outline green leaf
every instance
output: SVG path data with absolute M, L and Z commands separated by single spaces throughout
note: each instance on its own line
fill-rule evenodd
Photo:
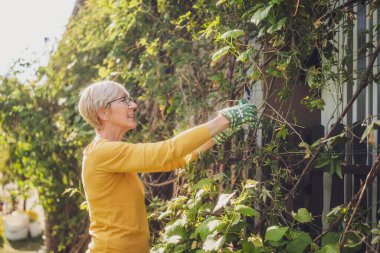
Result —
M 285 140 L 288 135 L 289 135 L 288 130 L 284 124 L 283 124 L 277 133 L 276 138 L 276 139 L 280 139 L 281 138 L 283 140 Z
M 243 205 L 239 205 L 236 207 L 236 211 L 237 211 L 243 215 L 251 217 L 249 216 L 258 216 L 259 214 L 256 210 L 250 207 Z
M 306 76 L 305 80 L 309 87 L 314 88 L 322 88 L 321 78 L 321 74 L 320 69 L 315 67 L 316 66 L 311 66 L 313 67 L 308 68 L 306 75 Z
M 325 234 L 322 238 L 322 246 L 330 244 L 338 244 L 339 242 L 339 237 L 340 237 L 338 233 L 334 232 L 329 232 Z
M 337 143 L 341 143 L 341 142 L 345 141 L 346 136 L 346 132 L 343 131 L 343 132 L 337 135 L 336 135 L 324 140 L 324 142 L 330 142 L 332 146 L 333 145 Z
M 287 18 L 285 17 L 283 18 L 279 21 L 270 27 L 267 31 L 270 35 L 271 34 L 281 29 L 283 28 L 281 27 L 283 27 L 285 23 Z
M 202 205 L 199 209 L 200 210 L 206 212 L 212 212 L 213 208 L 214 210 L 215 205 L 213 203 L 207 202 L 206 203 Z
M 283 2 L 283 0 L 271 0 L 270 3 L 272 5 L 274 5 L 279 4 Z
M 71 197 L 75 194 L 78 193 L 80 194 L 81 192 L 77 189 L 79 188 L 66 188 L 64 192 L 63 191 L 63 195 L 64 195 L 69 193 L 69 197 Z
M 236 193 L 231 193 L 233 194 L 221 194 L 219 197 L 217 204 L 214 209 L 213 212 L 215 212 L 221 208 L 225 206 L 226 206 L 229 201 L 235 194 Z
M 181 235 L 183 239 L 187 233 L 183 227 L 182 224 L 182 219 L 180 219 L 173 221 L 168 223 L 168 224 L 165 228 L 165 233 L 168 238 L 174 235 Z
M 304 251 L 307 247 L 312 241 L 311 237 L 308 234 L 308 237 L 303 239 L 298 239 L 289 243 L 286 247 L 286 252 L 291 253 L 303 253 Z
M 85 201 L 81 203 L 80 206 L 80 210 L 88 210 L 88 206 L 87 201 Z
M 249 253 L 254 253 L 255 251 L 255 247 L 252 242 L 248 241 L 242 241 L 240 242 L 242 246 L 242 252 Z
M 187 239 L 188 239 L 188 233 L 185 228 L 182 227 L 177 224 L 177 222 L 174 222 L 175 225 L 169 228 L 167 227 L 165 227 L 165 236 L 167 243 L 170 243 L 175 244 L 183 241 Z
M 256 36 L 259 37 L 260 37 L 265 34 L 265 27 L 262 27 L 259 31 L 258 35 Z
M 222 247 L 226 240 L 226 238 L 225 236 L 221 236 L 220 238 L 216 240 L 211 236 L 209 236 L 206 240 L 203 246 L 203 250 L 208 251 L 216 251 L 220 249 Z
M 280 241 L 285 234 L 288 230 L 290 228 L 286 227 L 280 227 L 276 225 L 268 228 L 267 229 L 265 236 L 265 241 L 272 241 L 276 242 Z
M 176 244 L 181 242 L 182 238 L 180 235 L 174 235 L 170 237 L 165 241 L 169 244 Z
M 222 221 L 218 220 L 215 220 L 208 222 L 207 227 L 208 228 L 210 232 L 212 232 L 220 228 L 222 224 L 223 225 L 224 223 Z
M 183 207 L 183 205 L 188 199 L 188 197 L 184 196 L 178 196 L 178 197 L 173 199 L 168 205 L 168 209 L 173 210 L 177 208 L 179 208 Z
M 277 69 L 272 67 L 269 67 L 266 72 L 269 74 L 278 78 L 281 78 L 283 75 L 283 73 Z
M 336 216 L 342 212 L 342 206 L 337 206 L 335 207 L 326 215 L 327 217 Z
M 367 127 L 362 136 L 360 140 L 360 142 L 364 141 L 364 140 L 374 129 L 378 128 L 379 125 L 380 127 L 380 120 L 376 121 L 374 121 Z
M 342 179 L 343 178 L 342 171 L 342 164 L 343 162 L 339 160 L 335 161 L 334 162 L 334 166 L 335 164 L 334 169 L 335 173 Z
M 234 226 L 238 224 L 241 220 L 241 214 L 238 212 L 234 212 L 232 216 L 232 220 L 231 225 Z
M 226 2 L 228 0 L 219 0 L 216 4 L 216 6 L 218 6 Z
M 299 209 L 298 209 L 297 213 L 292 212 L 294 219 L 301 223 L 307 223 L 312 221 L 312 217 L 311 215 L 306 208 L 301 208 Z
M 173 250 L 172 252 L 175 253 L 181 253 L 188 252 L 188 248 L 189 249 L 191 245 L 190 246 L 190 242 L 182 242 L 184 243 L 177 244 Z
M 330 160 L 331 158 L 327 156 L 323 156 L 322 154 L 322 156 L 318 158 L 316 163 L 314 167 L 317 168 L 321 168 L 327 166 L 330 162 Z
M 98 74 L 101 79 L 102 77 L 102 79 L 107 77 L 109 73 L 109 70 L 108 69 L 104 67 L 100 67 L 98 71 Z
M 260 235 L 254 235 L 248 238 L 248 240 L 252 242 L 254 246 L 259 248 L 264 246 L 262 239 Z
M 257 25 L 264 19 L 267 17 L 270 10 L 273 6 L 271 5 L 269 6 L 264 9 L 260 9 L 255 12 L 251 19 L 251 23 L 252 22 Z
M 228 52 L 231 47 L 232 46 L 228 46 L 224 47 L 220 49 L 216 52 L 213 54 L 212 59 L 214 61 L 216 61 L 221 57 L 227 53 L 228 53 Z
M 302 143 L 301 141 L 298 145 L 298 147 L 303 148 L 308 148 L 309 146 L 307 143 L 302 141 Z
M 166 217 L 171 216 L 169 215 L 173 212 L 170 210 L 166 210 L 166 211 L 160 214 L 157 219 L 160 220 L 161 220 Z
M 329 244 L 324 246 L 319 250 L 315 252 L 317 253 L 339 253 L 338 246 L 336 245 Z
M 376 235 L 378 236 L 373 236 L 372 240 L 371 241 L 372 246 L 373 245 L 377 244 L 380 240 L 380 236 Z
M 235 30 L 231 30 L 226 32 L 221 36 L 223 39 L 230 38 L 236 39 L 237 38 L 245 34 L 246 33 L 242 30 L 238 29 L 233 29 Z
M 251 54 L 252 55 L 255 51 L 253 49 L 249 49 L 243 52 L 237 57 L 236 61 L 246 62 L 249 58 Z
M 249 180 L 246 180 L 244 187 L 244 188 L 248 189 L 249 188 L 256 188 L 256 187 L 258 183 L 257 181 L 251 179 L 247 179 Z
M 195 184 L 192 188 L 193 188 L 193 190 L 203 189 L 205 191 L 210 191 L 212 186 L 212 182 L 211 179 L 207 178 L 203 178 L 205 179 L 202 179 Z
M 312 240 L 309 234 L 301 231 L 292 230 L 289 235 L 289 237 L 291 241 L 287 246 L 286 249 L 287 252 L 292 253 L 303 253 L 304 251 L 307 247 L 312 241 Z
M 198 226 L 194 232 L 190 237 L 190 239 L 196 239 L 197 235 L 200 235 L 202 241 L 204 242 L 209 234 L 210 234 L 222 223 L 217 218 L 212 216 L 206 219 Z

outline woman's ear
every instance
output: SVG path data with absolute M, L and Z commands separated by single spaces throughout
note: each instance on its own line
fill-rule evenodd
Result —
M 99 119 L 103 120 L 107 120 L 108 118 L 108 114 L 105 108 L 101 108 L 97 110 L 97 115 L 99 118 Z

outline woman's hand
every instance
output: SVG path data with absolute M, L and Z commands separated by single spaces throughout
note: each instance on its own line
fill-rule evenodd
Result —
M 237 132 L 241 130 L 241 126 L 239 127 L 234 129 L 230 128 L 230 127 L 226 129 L 218 134 L 213 137 L 215 138 L 213 138 L 216 144 L 220 145 L 227 141 L 230 137 L 236 134 Z
M 247 124 L 251 127 L 256 127 L 257 123 L 257 109 L 255 105 L 246 103 L 247 102 L 243 100 L 239 102 L 239 105 L 232 107 L 226 108 L 218 112 L 221 114 L 226 117 L 229 121 L 229 128 L 234 129 L 240 128 L 242 125 Z
M 223 109 L 220 113 L 226 117 L 230 122 L 230 126 L 226 129 L 218 134 L 213 138 L 216 144 L 222 144 L 241 129 L 243 124 L 249 124 L 250 127 L 254 128 L 257 124 L 257 108 L 253 105 L 247 104 L 247 100 L 240 100 L 239 105 L 234 107 L 230 108 Z

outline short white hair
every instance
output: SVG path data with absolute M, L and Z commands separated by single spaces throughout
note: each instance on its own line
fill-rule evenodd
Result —
M 120 84 L 116 82 L 112 81 L 102 81 L 91 84 L 81 91 L 78 108 L 81 115 L 85 120 L 88 123 L 95 129 L 102 129 L 101 123 L 98 117 L 97 113 L 98 109 L 102 108 L 106 108 L 107 104 L 108 103 L 113 100 L 116 99 L 120 92 L 125 92 L 123 93 L 128 94 L 127 90 Z

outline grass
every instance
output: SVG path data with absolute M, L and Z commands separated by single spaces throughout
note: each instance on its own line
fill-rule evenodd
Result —
M 43 241 L 42 236 L 40 236 L 36 238 L 29 238 L 24 240 L 14 241 L 10 241 L 6 240 L 0 248 L 0 252 L 3 253 L 37 253 L 40 249 L 43 244 Z

